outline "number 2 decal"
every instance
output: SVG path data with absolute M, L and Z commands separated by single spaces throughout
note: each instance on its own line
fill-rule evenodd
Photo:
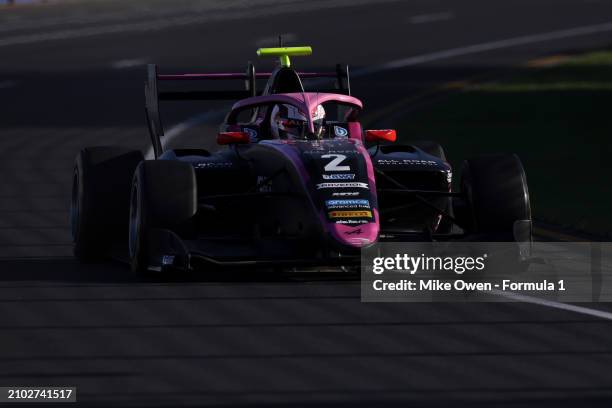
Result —
M 324 166 L 324 170 L 332 172 L 337 171 L 350 171 L 350 166 L 339 166 L 347 157 L 341 154 L 327 154 L 320 157 L 325 159 L 330 158 L 332 159 L 328 164 Z

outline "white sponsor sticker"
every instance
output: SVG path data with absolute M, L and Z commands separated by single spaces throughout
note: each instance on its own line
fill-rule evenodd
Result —
M 261 185 L 258 190 L 258 191 L 263 192 L 270 192 L 272 191 L 272 187 L 271 183 L 267 183 L 262 185 Z M 261 184 L 267 177 L 263 176 L 257 176 L 257 184 Z
M 202 162 L 198 163 L 195 163 L 194 166 L 196 168 L 225 168 L 232 167 L 234 163 L 228 162 Z
M 321 183 L 317 184 L 317 189 L 322 189 L 343 188 L 359 188 L 368 189 L 369 187 L 367 183 L 357 182 L 347 182 L 345 183 Z
M 337 199 L 335 200 L 328 200 L 327 199 L 326 204 L 328 207 L 333 206 L 364 206 L 368 208 L 369 208 L 369 201 L 364 199 Z
M 355 178 L 355 174 L 323 174 L 322 177 L 325 180 L 351 180 Z
M 416 165 L 433 166 L 437 165 L 437 162 L 432 160 L 408 159 L 379 159 L 376 163 L 383 165 Z
M 340 224 L 346 224 L 350 225 L 355 224 L 359 225 L 362 224 L 366 224 L 370 222 L 366 220 L 344 219 L 340 219 L 338 220 L 334 220 L 335 223 Z
M 361 193 L 357 192 L 334 192 L 333 191 L 332 196 L 341 197 L 353 196 L 357 196 Z

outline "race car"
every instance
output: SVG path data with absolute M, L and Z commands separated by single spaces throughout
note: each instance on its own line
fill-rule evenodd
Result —
M 398 144 L 395 129 L 363 129 L 358 117 L 364 104 L 351 94 L 349 68 L 338 64 L 333 72 L 297 72 L 291 64 L 291 57 L 311 55 L 312 47 L 281 47 L 258 49 L 258 56 L 280 58 L 276 68 L 270 73 L 257 73 L 250 62 L 245 73 L 159 74 L 155 65 L 149 65 L 145 85 L 146 115 L 155 159 L 145 160 L 141 151 L 118 147 L 93 147 L 82 150 L 75 161 L 71 208 L 71 222 L 75 257 L 90 262 L 112 256 L 127 260 L 136 273 L 169 270 L 205 270 L 212 267 L 257 265 L 274 267 L 323 266 L 359 265 L 360 249 L 385 241 L 428 241 L 453 240 L 496 241 L 529 240 L 531 235 L 531 213 L 525 172 L 517 155 L 494 155 L 464 160 L 459 191 L 452 191 L 453 172 L 439 143 L 422 141 Z M 216 137 L 218 150 L 164 148 L 159 101 L 236 99 Z M 226 80 L 244 81 L 246 89 L 238 91 L 160 89 L 183 81 L 181 85 Z M 305 90 L 303 79 L 331 78 L 335 83 L 334 89 Z M 268 80 L 261 93 L 257 90 L 257 80 Z

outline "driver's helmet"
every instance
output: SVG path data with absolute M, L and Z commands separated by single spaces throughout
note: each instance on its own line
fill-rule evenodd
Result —
M 325 109 L 320 105 L 318 105 L 312 117 L 314 128 L 314 135 L 308 135 L 308 117 L 296 107 L 288 104 L 280 104 L 274 106 L 271 115 L 271 133 L 274 138 L 287 139 L 321 138 L 324 132 Z

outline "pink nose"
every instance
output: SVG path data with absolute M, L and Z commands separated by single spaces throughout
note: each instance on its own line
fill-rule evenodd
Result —
M 374 210 L 374 214 L 375 222 L 368 223 L 366 224 L 356 225 L 337 223 L 331 223 L 327 225 L 333 237 L 340 243 L 349 246 L 359 248 L 370 245 L 376 241 L 379 232 L 378 215 L 376 210 Z

